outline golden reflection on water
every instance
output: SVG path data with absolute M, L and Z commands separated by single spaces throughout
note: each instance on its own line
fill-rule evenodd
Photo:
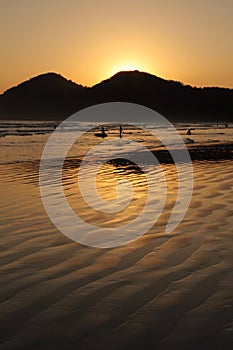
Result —
M 117 183 L 123 179 L 130 182 L 133 187 L 133 196 L 128 206 L 119 212 L 115 213 L 105 213 L 94 209 L 88 206 L 81 193 L 78 183 L 78 169 L 70 169 L 66 170 L 63 180 L 63 188 L 67 199 L 71 207 L 77 215 L 90 224 L 102 227 L 116 227 L 128 223 L 138 216 L 144 207 L 147 197 L 147 190 L 148 192 L 146 177 L 144 173 L 138 171 L 137 167 L 133 168 L 132 166 L 119 167 L 106 163 L 101 168 L 97 175 L 96 181 L 96 185 L 99 196 L 106 201 L 106 205 L 111 205 L 111 202 L 118 197 L 117 190 Z
M 79 165 L 68 167 L 63 171 L 63 189 L 68 202 L 75 213 L 86 222 L 95 226 L 102 227 L 118 227 L 129 223 L 139 215 L 145 206 L 148 194 L 148 185 L 146 175 L 141 171 L 139 167 L 133 164 L 121 164 L 121 161 L 114 164 L 105 163 L 100 169 L 96 178 L 96 185 L 99 196 L 106 201 L 106 205 L 117 198 L 117 182 L 124 180 L 129 181 L 133 187 L 133 195 L 129 205 L 122 210 L 116 213 L 105 213 L 94 209 L 87 204 L 80 191 L 78 180 L 78 171 Z M 156 224 L 158 228 L 166 225 L 168 219 L 175 204 L 177 193 L 177 177 L 176 166 L 161 166 L 166 179 L 166 188 L 167 192 L 165 204 L 165 210 L 163 210 Z M 153 185 L 157 187 L 156 197 L 152 200 L 155 202 L 161 200 L 160 183 Z M 88 181 L 88 173 L 87 175 L 87 183 Z

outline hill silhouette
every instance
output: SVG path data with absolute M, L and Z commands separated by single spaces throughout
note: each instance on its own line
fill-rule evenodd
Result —
M 84 87 L 64 78 L 60 75 L 55 73 L 47 73 L 32 78 L 29 80 L 7 90 L 0 96 L 0 119 L 35 119 L 39 120 L 56 119 L 61 119 L 67 117 L 77 109 L 76 107 L 78 103 L 83 97 L 87 88 Z
M 137 71 L 129 71 L 125 72 L 120 72 L 92 87 L 84 87 L 64 78 L 60 75 L 55 73 L 46 73 L 33 78 L 5 91 L 0 97 L 0 119 L 31 119 L 52 120 L 56 119 L 60 120 L 81 109 L 99 103 L 116 101 L 131 102 L 141 104 L 154 109 L 166 117 L 171 121 L 200 121 L 233 122 L 233 89 L 213 87 L 209 88 L 197 88 L 174 81 L 160 78 L 151 74 Z

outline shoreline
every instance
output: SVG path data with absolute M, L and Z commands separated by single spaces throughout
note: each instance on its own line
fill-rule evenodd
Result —
M 190 144 L 186 145 L 188 151 L 191 159 L 191 161 L 214 161 L 229 160 L 233 160 L 233 143 L 230 142 L 226 143 L 221 143 L 195 144 Z M 149 149 L 155 156 L 158 159 L 159 163 L 168 164 L 174 164 L 172 157 L 168 150 L 161 147 L 157 149 Z M 4 166 L 24 163 L 35 164 L 40 163 L 40 159 L 33 159 L 35 160 L 28 159 L 15 161 L 0 162 L 0 166 Z M 68 156 L 63 164 L 67 167 L 69 163 L 73 167 L 77 165 L 78 167 L 84 156 Z M 106 162 L 117 166 L 122 165 L 127 165 L 130 163 L 126 158 L 121 157 Z M 143 152 L 139 157 L 143 162 Z
M 191 160 L 194 161 L 208 161 L 229 160 L 233 160 L 233 143 L 218 143 L 214 144 L 213 143 L 209 144 L 200 144 L 196 145 L 194 144 L 190 144 L 186 145 L 187 148 L 189 152 Z M 168 150 L 164 149 L 160 149 L 158 150 L 154 150 L 152 151 L 153 153 L 157 158 L 160 163 L 171 164 L 169 163 L 174 164 L 174 162 Z

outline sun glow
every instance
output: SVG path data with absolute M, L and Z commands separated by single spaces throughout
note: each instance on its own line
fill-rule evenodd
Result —
M 111 76 L 121 71 L 132 71 L 136 70 L 141 71 L 145 71 L 145 69 L 142 65 L 134 63 L 130 63 L 130 62 L 128 63 L 123 63 L 115 66 L 110 72 L 110 76 Z

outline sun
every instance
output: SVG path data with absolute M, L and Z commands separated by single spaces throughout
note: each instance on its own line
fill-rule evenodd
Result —
M 121 71 L 136 71 L 134 70 L 142 71 L 144 70 L 142 66 L 138 64 L 134 63 L 127 62 L 129 63 L 124 63 L 117 65 L 110 71 L 110 75 L 113 75 Z

